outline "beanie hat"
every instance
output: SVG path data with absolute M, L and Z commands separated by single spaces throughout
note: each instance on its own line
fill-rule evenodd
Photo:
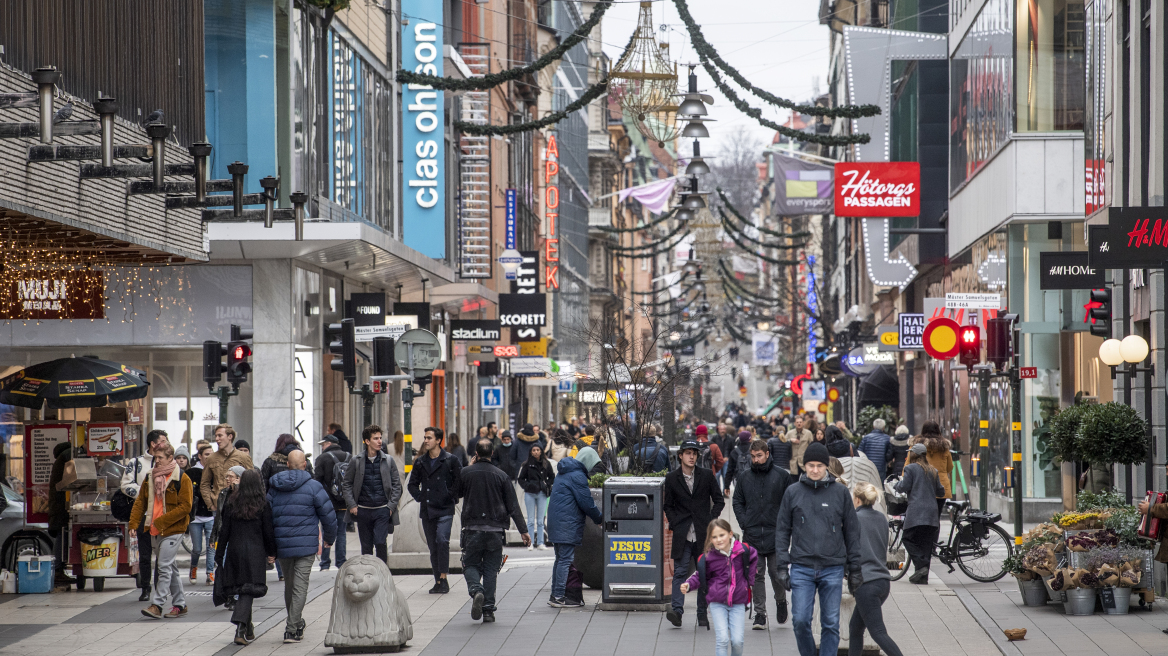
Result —
M 807 447 L 803 457 L 804 464 L 812 462 L 819 462 L 825 466 L 829 466 L 830 456 L 825 445 L 820 442 L 813 442 Z
M 708 427 L 704 423 L 698 425 L 695 429 L 695 435 L 708 435 Z
M 174 456 L 176 458 L 181 456 L 190 459 L 189 449 L 184 445 L 180 445 L 175 451 Z
M 748 430 L 743 430 L 738 433 L 738 439 L 740 443 L 745 444 L 749 443 L 752 439 L 752 434 Z
M 228 469 L 238 477 L 236 478 L 242 477 L 242 475 L 245 471 L 244 467 L 240 465 L 236 465 Z

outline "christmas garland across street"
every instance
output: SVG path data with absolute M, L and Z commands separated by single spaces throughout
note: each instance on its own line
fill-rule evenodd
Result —
M 784 238 L 801 238 L 811 236 L 811 232 L 788 233 L 772 230 L 759 226 L 752 226 L 762 233 Z M 730 202 L 728 198 L 720 187 L 716 189 L 722 202 L 731 213 L 735 217 L 740 220 L 743 224 L 752 225 L 751 222 L 743 217 Z
M 720 209 L 719 212 L 722 218 L 722 224 L 724 229 L 728 232 L 733 232 L 762 248 L 787 249 L 795 249 L 804 248 L 808 242 L 802 242 L 797 244 L 785 245 L 781 245 L 768 243 L 749 236 L 742 230 L 730 222 L 724 211 Z
M 644 225 L 631 228 L 621 228 L 606 226 L 591 226 L 591 227 L 605 232 L 616 233 L 629 233 L 642 231 L 657 225 L 673 217 L 678 208 L 672 208 L 658 218 Z
M 586 107 L 591 101 L 599 97 L 607 91 L 608 80 L 605 78 L 588 89 L 577 99 L 563 109 L 548 115 L 541 119 L 518 124 L 502 125 L 483 125 L 470 123 L 459 120 L 453 122 L 454 127 L 464 133 L 477 136 L 506 135 L 537 130 L 558 122 L 574 112 Z
M 461 91 L 483 91 L 536 72 L 559 60 L 573 47 L 586 39 L 611 5 L 613 0 L 601 0 L 594 8 L 587 21 L 571 33 L 560 45 L 546 53 L 534 62 L 525 66 L 512 68 L 496 73 L 464 79 L 436 76 L 399 69 L 396 74 L 397 82 L 407 84 L 424 85 L 434 89 Z
M 761 253 L 741 242 L 736 234 L 732 231 L 726 230 L 727 234 L 735 244 L 739 246 L 743 251 L 754 254 L 765 261 L 778 265 L 796 265 L 800 264 L 800 260 L 783 260 L 772 258 Z
M 643 259 L 655 256 L 668 251 L 674 248 L 682 242 L 688 237 L 690 233 L 686 232 L 674 242 L 659 249 L 647 252 L 621 252 L 617 253 L 618 257 L 636 259 Z M 618 250 L 610 246 L 609 250 Z M 645 248 L 643 246 L 637 248 Z
M 782 303 L 782 299 L 771 298 L 749 290 L 735 279 L 725 267 L 723 262 L 719 260 L 720 269 L 719 274 L 723 281 L 725 286 L 737 293 L 759 303 L 764 303 L 768 305 L 778 305 Z

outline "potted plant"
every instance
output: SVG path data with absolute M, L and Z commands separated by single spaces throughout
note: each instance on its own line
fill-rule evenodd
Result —
M 1107 614 L 1126 614 L 1129 608 L 1132 588 L 1140 583 L 1142 576 L 1142 568 L 1143 551 L 1137 548 L 1124 546 L 1112 546 L 1094 549 L 1086 554 L 1085 564 L 1098 578 L 1104 609 Z
M 1120 403 L 1113 402 L 1105 404 L 1088 406 L 1075 433 L 1075 449 L 1082 459 L 1094 464 L 1134 464 L 1143 462 L 1147 459 L 1148 447 L 1146 436 L 1146 424 L 1134 408 Z
M 1051 589 L 1057 592 L 1065 593 L 1066 597 L 1065 608 L 1068 615 L 1086 616 L 1094 614 L 1095 600 L 1097 595 L 1098 577 L 1093 573 L 1085 569 L 1077 569 L 1066 568 L 1056 571 L 1050 582 Z
M 1025 568 L 1022 555 L 1016 552 L 1007 557 L 1003 563 L 1007 572 L 1016 578 L 1024 606 L 1044 606 L 1048 599 L 1046 585 L 1038 574 Z

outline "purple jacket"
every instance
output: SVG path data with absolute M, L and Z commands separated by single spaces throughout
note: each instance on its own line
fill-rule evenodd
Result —
M 729 558 L 720 551 L 713 550 L 702 555 L 700 559 L 705 559 L 707 571 L 707 593 L 706 598 L 708 603 L 723 603 L 727 605 L 746 605 L 747 595 L 756 575 L 758 555 L 754 548 L 736 539 L 731 548 L 731 554 Z M 696 589 L 700 583 L 697 570 L 687 580 L 690 589 Z M 745 554 L 747 569 L 747 574 L 744 581 L 741 560 Z

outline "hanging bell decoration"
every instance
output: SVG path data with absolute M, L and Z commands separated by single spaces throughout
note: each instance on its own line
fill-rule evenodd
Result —
M 625 115 L 631 118 L 643 135 L 661 145 L 677 136 L 677 107 L 675 99 L 678 84 L 676 66 L 668 61 L 667 46 L 660 46 L 655 37 L 650 2 L 641 2 L 638 24 L 629 45 L 609 73 L 609 95 L 619 102 Z

